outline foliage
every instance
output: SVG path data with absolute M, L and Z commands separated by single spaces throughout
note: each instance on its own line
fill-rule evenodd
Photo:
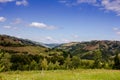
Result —
M 115 55 L 113 68 L 116 69 L 120 69 L 120 54 L 117 50 L 116 52 L 116 55 Z
M 41 62 L 41 69 L 43 70 L 47 70 L 48 66 L 48 62 L 46 58 L 44 58 Z
M 101 51 L 99 50 L 97 50 L 93 53 L 95 54 L 94 59 L 94 63 L 93 67 L 96 68 L 101 68 L 102 66 L 102 58 Z
M 21 39 L 13 37 L 7 36 L 0 36 L 0 72 L 3 71 L 7 71 L 22 70 L 20 71 L 29 70 L 50 70 L 67 69 L 71 69 L 86 68 L 86 69 L 90 68 L 94 69 L 99 68 L 112 69 L 110 68 L 116 69 L 120 69 L 120 56 L 119 52 L 116 52 L 116 50 L 119 50 L 120 46 L 120 42 L 118 41 L 99 41 L 81 42 L 74 42 L 60 45 L 60 46 L 52 48 L 47 48 L 40 45 L 38 45 L 38 43 L 28 40 Z

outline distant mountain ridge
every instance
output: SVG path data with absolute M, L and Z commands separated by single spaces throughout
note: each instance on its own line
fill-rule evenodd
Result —
M 94 53 L 95 50 L 100 49 L 102 53 L 102 56 L 105 58 L 109 58 L 115 55 L 115 51 L 118 50 L 120 50 L 120 41 L 116 41 L 104 40 L 92 40 L 94 41 L 82 42 L 74 42 L 58 45 L 60 46 L 58 46 L 54 48 L 61 49 L 70 53 L 72 54 L 70 55 L 78 55 L 82 57 L 80 58 L 87 59 L 93 59 Z
M 46 47 L 53 48 L 58 46 L 62 44 L 56 43 L 51 43 L 49 44 L 44 44 Z
M 94 55 L 94 51 L 99 50 L 97 49 L 101 50 L 102 54 L 102 57 L 105 59 L 107 59 L 114 56 L 116 50 L 120 50 L 120 41 L 116 41 L 104 40 L 96 40 L 85 42 L 74 42 L 59 44 L 46 44 L 34 41 L 33 41 L 26 39 L 17 38 L 12 36 L 4 35 L 0 35 L 0 50 L 1 50 L 11 53 L 26 53 L 33 54 L 46 53 L 44 54 L 49 53 L 45 51 L 47 51 L 51 48 L 52 49 L 56 49 L 67 52 L 67 54 L 72 54 L 70 55 L 76 56 L 76 55 L 81 57 L 83 59 L 93 59 Z

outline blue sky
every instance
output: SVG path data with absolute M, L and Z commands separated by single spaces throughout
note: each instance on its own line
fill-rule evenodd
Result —
M 0 34 L 5 34 L 36 41 L 46 43 L 63 43 L 75 41 L 81 41 L 100 40 L 120 40 L 120 0 L 0 0 Z

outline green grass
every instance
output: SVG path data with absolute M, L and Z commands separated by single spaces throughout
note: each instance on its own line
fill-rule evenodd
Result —
M 21 72 L 21 71 L 10 72 L 6 72 L 0 73 L 0 80 L 120 80 L 120 71 L 118 70 L 106 70 L 100 69 L 102 70 L 98 69 L 100 70 L 94 69 L 93 70 L 89 69 L 85 70 L 87 69 L 81 69 L 79 70 L 57 70 L 53 71 L 55 70 L 51 71 L 25 71 Z

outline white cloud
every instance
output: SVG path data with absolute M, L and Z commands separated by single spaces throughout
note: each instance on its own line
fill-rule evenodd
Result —
M 6 18 L 4 17 L 0 17 L 0 22 L 5 22 L 6 20 Z
M 96 3 L 98 1 L 94 0 L 77 0 L 77 3 Z
M 17 28 L 18 27 L 7 26 L 3 26 L 3 28 L 8 29 L 16 30 Z
M 48 35 L 45 39 L 45 41 L 52 43 L 59 43 L 59 40 L 57 40 L 49 36 Z
M 0 0 L 0 4 L 1 3 L 13 2 L 15 0 Z
M 10 24 L 18 24 L 22 23 L 22 19 L 18 18 L 17 18 Z
M 118 31 L 117 34 L 120 35 L 120 31 Z
M 118 31 L 119 29 L 120 28 L 115 28 L 117 27 L 113 28 L 114 31 Z
M 115 27 L 114 29 L 113 27 L 113 29 L 117 35 L 120 35 L 120 28 Z
M 54 26 L 50 26 L 43 23 L 37 22 L 31 22 L 33 23 L 29 24 L 29 26 L 39 28 L 43 29 L 47 29 L 52 30 L 57 28 Z
M 62 39 L 63 40 L 60 42 L 65 43 L 72 42 L 70 40 L 66 39 Z
M 65 0 L 61 0 L 58 2 L 63 3 L 67 3 L 67 1 Z
M 26 6 L 28 5 L 28 1 L 27 0 L 23 0 L 21 1 L 16 1 L 16 5 L 19 6 L 21 5 Z
M 28 0 L 0 0 L 0 3 L 5 3 L 12 2 L 16 2 L 14 3 L 18 6 L 24 5 L 22 6 L 27 6 L 28 4 Z
M 117 15 L 120 15 L 120 0 L 102 0 L 101 4 L 105 10 L 112 11 L 117 13 Z
M 2 26 L 7 29 L 13 28 L 10 26 Z
M 80 36 L 76 35 L 72 35 L 73 38 L 78 38 Z
M 66 4 L 64 5 L 68 4 L 72 6 L 76 6 L 81 4 L 84 3 L 90 4 L 94 6 L 96 6 L 101 9 L 101 8 L 105 10 L 106 11 L 110 11 L 115 12 L 119 17 L 120 15 L 120 0 L 74 0 L 74 3 L 73 1 L 65 0 L 60 0 L 59 2 Z M 75 4 L 77 5 L 72 5 Z
M 49 36 L 45 38 L 47 39 L 45 40 L 51 41 L 55 40 L 51 37 Z

